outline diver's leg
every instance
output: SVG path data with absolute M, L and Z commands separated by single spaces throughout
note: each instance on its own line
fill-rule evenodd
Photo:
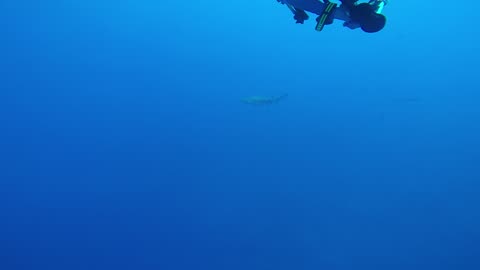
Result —
M 307 20 L 309 17 L 307 13 L 304 10 L 297 8 L 290 4 L 286 3 L 282 0 L 276 0 L 279 2 L 283 4 L 286 4 L 289 9 L 294 15 L 294 20 L 295 20 L 297 24 L 303 24 L 305 20 Z

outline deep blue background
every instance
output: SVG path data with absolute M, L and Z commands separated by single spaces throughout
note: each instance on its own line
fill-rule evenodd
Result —
M 373 35 L 343 28 L 339 22 L 317 34 L 313 18 L 304 25 L 295 25 L 287 8 L 273 1 L 156 1 L 150 0 L 88 1 L 2 1 L 0 11 L 0 270 L 33 269 L 281 269 L 480 269 L 480 104 L 478 64 L 480 59 L 477 21 L 479 4 L 472 2 L 394 0 L 384 9 L 389 21 L 384 31 Z M 288 92 L 288 99 L 269 107 L 251 107 L 239 101 L 249 95 L 274 95 Z

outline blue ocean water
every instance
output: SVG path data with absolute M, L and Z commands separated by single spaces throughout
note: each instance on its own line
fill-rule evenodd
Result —
M 383 31 L 372 35 L 344 28 L 338 22 L 317 33 L 313 17 L 303 25 L 296 25 L 286 7 L 274 1 L 154 1 L 148 0 L 88 1 L 3 1 L 0 5 L 0 254 L 1 270 L 34 269 L 173 269 L 333 269 L 480 269 L 480 101 L 478 73 L 480 31 L 475 20 L 480 3 L 391 0 L 384 10 L 389 22 Z M 269 106 L 251 106 L 240 101 L 245 97 L 284 95 L 289 97 Z

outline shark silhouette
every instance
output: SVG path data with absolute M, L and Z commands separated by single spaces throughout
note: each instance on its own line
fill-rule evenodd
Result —
M 272 104 L 277 103 L 281 100 L 282 100 L 288 96 L 288 94 L 281 94 L 283 95 L 275 96 L 252 96 L 245 98 L 242 99 L 242 102 L 246 104 L 255 105 L 268 105 Z

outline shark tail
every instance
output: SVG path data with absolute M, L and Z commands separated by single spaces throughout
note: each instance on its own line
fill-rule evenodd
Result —
M 288 93 L 284 93 L 280 95 L 275 98 L 276 103 L 277 102 L 284 99 L 288 97 Z

